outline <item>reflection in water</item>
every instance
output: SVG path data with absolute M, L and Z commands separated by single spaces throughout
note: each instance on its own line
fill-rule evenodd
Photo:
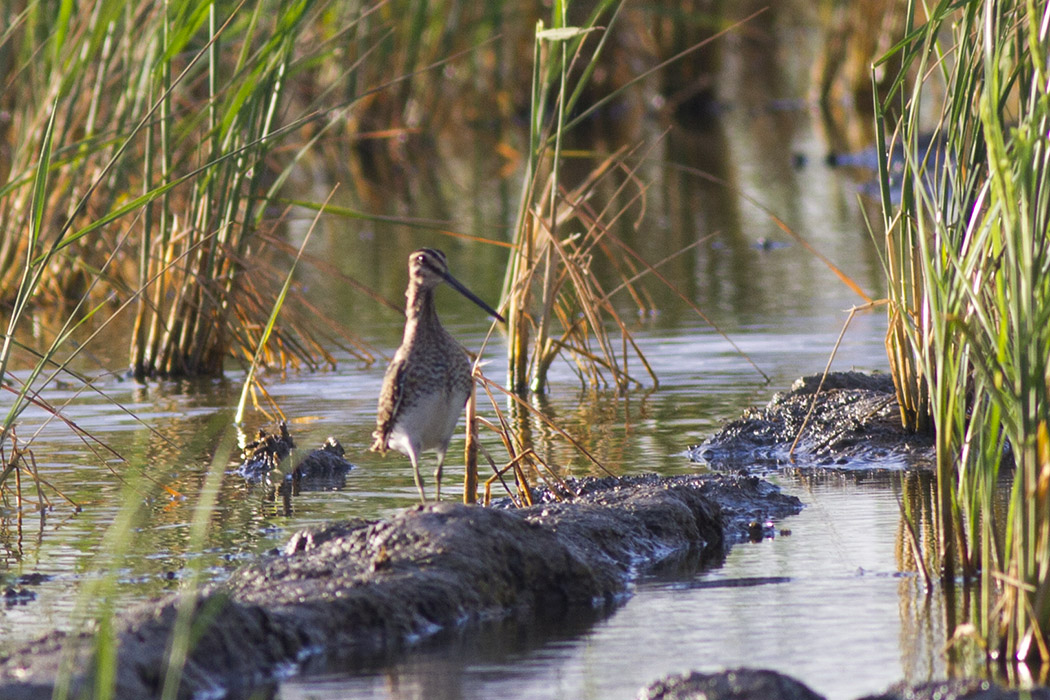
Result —
M 570 647 L 609 614 L 606 610 L 576 611 L 556 618 L 524 621 L 509 619 L 442 633 L 425 644 L 415 653 L 397 658 L 356 675 L 369 679 L 365 684 L 353 682 L 348 686 L 338 658 L 326 660 L 323 665 L 306 669 L 310 680 L 301 685 L 295 682 L 281 686 L 280 697 L 313 697 L 456 698 L 477 696 L 480 679 L 498 680 L 502 694 L 495 687 L 487 697 L 519 697 L 514 687 L 528 688 L 538 675 L 557 674 L 562 651 Z

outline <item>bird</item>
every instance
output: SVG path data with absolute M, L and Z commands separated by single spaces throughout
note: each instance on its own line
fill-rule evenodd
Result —
M 371 450 L 383 454 L 391 448 L 410 458 L 421 501 L 427 503 L 419 467 L 421 453 L 433 450 L 437 455 L 435 499 L 440 500 L 441 474 L 449 442 L 472 389 L 471 359 L 465 349 L 442 325 L 436 312 L 435 289 L 442 283 L 446 283 L 502 323 L 503 317 L 450 274 L 445 254 L 438 249 L 422 248 L 411 253 L 408 260 L 409 279 L 406 292 L 406 319 L 402 341 L 385 373 L 377 409 L 377 420 Z

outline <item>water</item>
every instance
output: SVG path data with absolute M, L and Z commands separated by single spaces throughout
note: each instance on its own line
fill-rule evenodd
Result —
M 869 238 L 856 180 L 824 166 L 827 126 L 801 102 L 792 110 L 771 110 L 771 99 L 807 94 L 805 60 L 771 66 L 730 43 L 723 69 L 728 111 L 717 127 L 704 133 L 656 128 L 630 136 L 659 144 L 640 176 L 648 182 L 646 218 L 636 231 L 625 222 L 619 233 L 651 262 L 701 238 L 702 244 L 660 269 L 769 377 L 768 383 L 737 350 L 664 286 L 648 285 L 659 313 L 638 317 L 627 298 L 614 299 L 662 383 L 620 398 L 609 390 L 581 388 L 567 364 L 555 364 L 545 411 L 617 473 L 683 473 L 699 469 L 681 454 L 748 406 L 764 402 L 800 375 L 822 371 L 851 306 L 864 302 L 822 262 L 784 233 L 770 211 L 834 263 L 873 299 L 884 295 L 879 249 Z M 36 407 L 22 415 L 17 436 L 32 447 L 42 477 L 82 507 L 79 514 L 48 490 L 54 508 L 44 518 L 7 516 L 0 526 L 0 574 L 6 587 L 26 576 L 43 576 L 32 601 L 0 608 L 0 653 L 53 629 L 76 628 L 78 594 L 112 574 L 119 609 L 178 589 L 190 562 L 203 566 L 206 580 L 221 581 L 234 567 L 282 544 L 299 528 L 345 517 L 383 517 L 416 502 L 416 493 L 407 459 L 367 453 L 385 362 L 398 343 L 401 321 L 395 314 L 348 288 L 339 276 L 307 264 L 296 281 L 320 311 L 375 351 L 372 365 L 336 350 L 337 368 L 263 375 L 267 388 L 289 418 L 297 444 L 308 449 L 334 434 L 357 466 L 341 490 L 302 493 L 287 504 L 236 476 L 230 459 L 204 548 L 189 547 L 189 525 L 202 483 L 232 414 L 244 376 L 232 367 L 225 380 L 138 384 L 109 373 L 125 365 L 127 326 L 111 328 L 111 341 L 94 346 L 78 367 L 97 379 L 98 393 L 65 386 L 49 389 L 45 397 L 77 425 L 125 457 L 123 462 Z M 919 682 L 946 674 L 940 651 L 945 636 L 938 598 L 928 599 L 901 554 L 897 478 L 812 480 L 786 473 L 769 475 L 808 504 L 803 513 L 777 524 L 793 534 L 734 548 L 724 565 L 687 580 L 641 580 L 628 603 L 604 619 L 567 620 L 556 629 L 504 625 L 471 631 L 372 671 L 303 676 L 281 684 L 280 698 L 628 698 L 664 673 L 748 666 L 781 669 L 832 698 L 857 697 L 902 679 Z M 404 258 L 423 244 L 445 249 L 453 272 L 490 303 L 498 298 L 506 250 L 394 225 L 332 218 L 315 233 L 306 253 L 398 301 L 404 288 Z M 440 146 L 449 156 L 429 165 L 435 190 L 362 203 L 341 187 L 347 205 L 370 212 L 450 219 L 449 229 L 503 240 L 519 185 L 500 176 L 492 139 L 513 137 L 454 133 Z M 835 360 L 835 369 L 886 370 L 882 309 L 856 316 Z M 479 348 L 486 323 L 469 303 L 443 291 L 438 299 L 444 321 L 468 347 Z M 126 502 L 141 504 L 142 515 L 116 557 L 98 557 L 108 529 Z M 537 427 L 539 448 L 568 475 L 598 473 L 572 449 Z M 486 352 L 490 376 L 501 381 L 503 348 L 498 337 Z M 792 51 L 812 52 L 813 36 L 790 26 Z M 314 214 L 303 211 L 288 221 L 294 243 Z M 50 329 L 43 316 L 28 343 L 43 343 Z M 320 193 L 341 178 L 334 167 L 315 184 Z M 243 441 L 267 419 L 253 411 Z M 461 475 L 450 457 L 445 493 Z M 727 184 L 713 184 L 695 171 L 714 173 Z M 762 585 L 728 585 L 772 578 Z

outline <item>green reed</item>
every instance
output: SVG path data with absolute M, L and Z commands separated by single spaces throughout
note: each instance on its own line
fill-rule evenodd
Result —
M 448 46 L 449 30 L 431 40 L 417 23 L 406 27 L 382 7 L 301 0 L 255 0 L 226 4 L 189 0 L 162 3 L 97 0 L 91 3 L 32 3 L 23 11 L 4 5 L 0 49 L 0 110 L 10 118 L 0 124 L 5 154 L 0 171 L 0 304 L 24 310 L 107 300 L 125 305 L 132 298 L 135 323 L 128 352 L 135 375 L 219 374 L 228 356 L 251 359 L 284 276 L 288 253 L 271 244 L 289 205 L 277 198 L 290 171 L 349 125 L 346 118 L 394 103 L 394 86 L 408 86 L 398 94 L 412 103 L 439 93 L 419 63 Z M 266 345 L 263 362 L 319 364 L 327 337 L 303 314 L 286 317 Z M 44 180 L 37 178 L 45 135 L 51 145 Z M 371 62 L 384 48 L 403 57 L 397 61 Z M 27 272 L 33 273 L 30 288 L 21 285 Z M 455 47 L 472 46 L 473 37 Z
M 279 48 L 229 72 L 222 103 L 215 92 L 217 30 L 214 6 L 206 3 L 132 4 L 102 1 L 59 12 L 57 24 L 41 4 L 22 14 L 7 33 L 8 52 L 16 57 L 4 79 L 12 96 L 12 132 L 25 135 L 14 143 L 10 181 L 0 192 L 0 272 L 0 294 L 31 297 L 33 306 L 84 301 L 89 288 L 100 294 L 140 295 L 139 326 L 156 328 L 164 318 L 168 344 L 149 344 L 138 330 L 133 340 L 132 365 L 138 374 L 214 372 L 216 355 L 222 354 L 229 342 L 211 327 L 233 276 L 229 271 L 241 252 L 229 233 L 237 216 L 240 232 L 251 219 L 240 201 L 252 188 L 229 173 L 239 167 L 248 173 L 260 161 L 268 123 L 257 116 L 254 131 L 243 114 L 265 115 L 263 90 L 271 101 L 279 91 L 262 67 L 280 71 Z M 54 145 L 44 192 L 29 186 L 28 174 L 40 168 L 33 146 L 46 137 Z M 50 257 L 17 262 L 32 247 L 36 235 Z M 206 98 L 187 100 L 188 91 L 202 91 L 201 82 L 208 83 Z M 294 4 L 276 14 L 295 19 Z M 34 233 L 33 219 L 39 218 L 44 233 Z M 23 284 L 25 271 L 32 270 L 32 284 Z M 14 318 L 25 312 L 27 305 L 16 305 Z M 181 276 L 181 287 L 165 281 Z M 234 17 L 224 26 L 233 35 Z M 259 92 L 254 101 L 247 85 Z M 275 41 L 282 36 L 279 21 Z M 210 36 L 200 28 L 208 23 Z
M 508 384 L 515 393 L 544 393 L 550 364 L 563 352 L 569 352 L 584 383 L 599 384 L 609 382 L 621 390 L 638 381 L 628 370 L 628 347 L 648 367 L 609 300 L 612 292 L 603 289 L 591 270 L 595 256 L 604 257 L 623 277 L 621 288 L 635 289 L 631 275 L 638 270 L 611 228 L 634 200 L 621 209 L 592 209 L 587 201 L 597 183 L 625 166 L 622 152 L 601 158 L 588 154 L 598 162 L 590 174 L 570 189 L 561 179 L 564 139 L 580 118 L 568 122 L 597 64 L 622 6 L 618 2 L 598 2 L 584 24 L 568 26 L 568 2 L 555 2 L 550 29 L 541 21 L 537 26 L 534 47 L 528 158 L 515 231 L 515 248 L 505 277 L 503 296 L 508 314 Z M 610 324 L 622 331 L 619 344 L 609 333 Z
M 973 625 L 993 655 L 1012 661 L 1048 660 L 1047 635 L 1050 630 L 1050 437 L 1050 140 L 1050 87 L 1047 61 L 1049 8 L 1028 2 L 988 1 L 962 4 L 943 2 L 929 9 L 929 21 L 911 30 L 891 54 L 904 65 L 890 98 L 880 105 L 879 120 L 899 114 L 881 164 L 891 301 L 889 349 L 905 424 L 912 429 L 934 428 L 937 448 L 937 530 L 942 574 L 949 583 L 959 572 L 979 580 L 981 601 Z M 995 507 L 1002 469 L 1013 480 L 1006 512 Z M 899 205 L 891 196 L 893 177 L 902 186 Z

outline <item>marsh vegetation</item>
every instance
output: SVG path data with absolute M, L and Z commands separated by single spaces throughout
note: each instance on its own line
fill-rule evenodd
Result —
M 327 372 L 362 378 L 379 371 L 399 329 L 404 255 L 423 244 L 447 249 L 453 271 L 490 299 L 501 294 L 509 333 L 487 340 L 451 306 L 452 325 L 488 362 L 478 391 L 483 467 L 510 467 L 520 498 L 526 483 L 572 473 L 693 468 L 667 457 L 774 386 L 822 367 L 848 307 L 888 299 L 888 353 L 906 426 L 935 432 L 938 448 L 935 494 L 928 502 L 902 479 L 905 521 L 932 524 L 917 552 L 947 595 L 944 636 L 962 673 L 984 673 L 985 652 L 1003 662 L 1046 662 L 1050 609 L 1050 430 L 1050 192 L 1047 175 L 1048 9 L 1029 3 L 877 2 L 725 6 L 707 2 L 552 4 L 255 0 L 233 3 L 97 1 L 8 3 L 0 11 L 0 381 L 3 538 L 9 572 L 26 564 L 25 523 L 39 517 L 40 535 L 81 508 L 104 512 L 108 534 L 83 545 L 97 557 L 81 571 L 121 571 L 129 551 L 158 549 L 187 589 L 223 567 L 222 556 L 272 545 L 297 521 L 277 504 L 221 511 L 256 494 L 220 482 L 236 448 L 231 409 L 244 386 L 252 400 L 246 424 L 287 415 L 324 430 L 360 420 L 373 406 L 325 410 Z M 879 196 L 866 202 L 820 162 L 824 154 L 859 151 L 875 142 Z M 870 342 L 882 333 L 879 307 L 848 330 L 842 356 L 868 369 L 887 364 Z M 104 619 L 130 585 L 114 572 L 83 588 L 78 620 Z M 374 471 L 357 483 L 372 516 L 403 503 L 393 472 Z M 296 506 L 308 522 L 330 517 L 321 495 Z M 174 545 L 148 530 L 159 522 L 186 533 Z M 367 395 L 371 379 L 350 378 L 338 386 Z M 85 405 L 107 406 L 95 421 Z M 218 526 L 218 511 L 239 519 Z

